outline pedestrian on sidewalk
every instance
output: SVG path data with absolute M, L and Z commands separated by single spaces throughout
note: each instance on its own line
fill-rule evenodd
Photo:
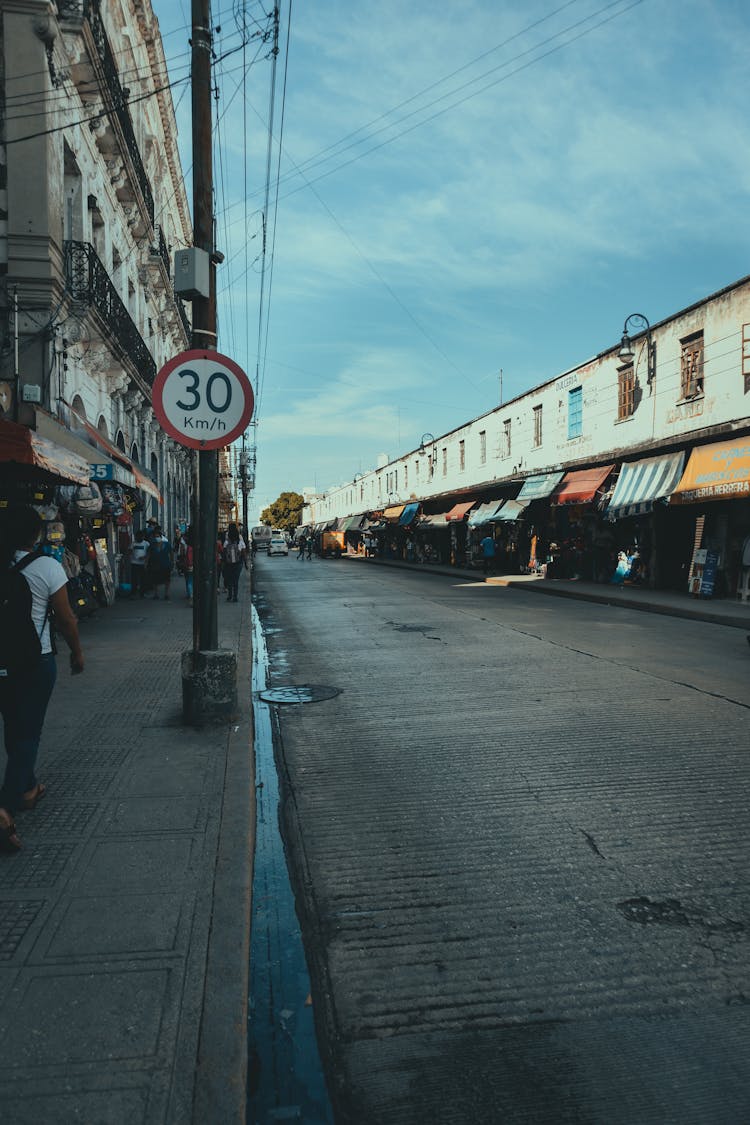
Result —
M 134 543 L 131 548 L 130 564 L 131 568 L 131 598 L 144 597 L 146 586 L 146 572 L 149 549 L 149 544 L 143 531 L 139 530 L 136 534 Z
M 192 605 L 193 593 L 194 559 L 192 525 L 189 525 L 181 537 L 176 562 L 178 572 L 182 574 L 185 581 L 186 597 Z
M 298 549 L 298 561 L 305 559 L 305 552 L 307 540 L 304 533 L 300 535 L 297 541 Z
M 222 557 L 223 563 L 224 583 L 227 590 L 227 602 L 238 602 L 238 587 L 240 571 L 245 557 L 246 547 L 237 527 L 236 523 L 229 523 L 226 536 L 224 541 Z
M 312 536 L 308 536 L 306 543 L 306 556 L 308 560 L 312 559 L 314 541 Z
M 482 551 L 483 569 L 483 574 L 488 575 L 493 566 L 496 552 L 493 534 L 489 533 L 480 541 L 480 547 Z
M 166 536 L 162 533 L 161 528 L 157 525 L 151 540 L 148 558 L 148 570 L 149 582 L 154 591 L 154 600 L 159 600 L 159 587 L 164 585 L 164 600 L 169 600 L 169 593 L 173 561 L 171 545 Z
M 45 785 L 38 781 L 35 772 L 39 745 L 46 711 L 56 680 L 56 666 L 50 627 L 50 615 L 54 614 L 55 627 L 63 635 L 70 650 L 71 674 L 83 672 L 84 664 L 76 620 L 67 593 L 67 576 L 61 564 L 38 550 L 44 527 L 42 519 L 33 508 L 25 506 L 6 511 L 2 531 L 0 557 L 2 584 L 0 591 L 0 712 L 3 717 L 7 762 L 0 797 L 0 851 L 16 853 L 21 846 L 14 819 L 15 812 L 32 810 L 47 791 Z

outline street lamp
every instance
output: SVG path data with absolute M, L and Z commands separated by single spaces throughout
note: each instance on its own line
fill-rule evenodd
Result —
M 633 363 L 635 356 L 635 348 L 628 329 L 635 329 L 636 335 L 646 334 L 647 364 L 647 384 L 651 387 L 655 377 L 655 360 L 656 354 L 655 343 L 652 338 L 650 324 L 647 318 L 638 312 L 628 316 L 625 320 L 621 342 L 617 357 L 624 363 Z
M 420 455 L 424 455 L 426 451 L 425 446 L 425 441 L 429 441 L 430 443 L 434 443 L 435 439 L 433 434 L 428 432 L 423 434 L 421 440 L 420 445 L 418 451 Z

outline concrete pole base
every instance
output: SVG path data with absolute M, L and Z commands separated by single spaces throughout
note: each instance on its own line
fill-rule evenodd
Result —
M 192 649 L 182 653 L 182 675 L 183 719 L 192 725 L 198 725 L 211 720 L 229 720 L 235 715 L 237 708 L 237 660 L 235 652 L 227 649 L 214 651 L 200 651 L 196 655 Z

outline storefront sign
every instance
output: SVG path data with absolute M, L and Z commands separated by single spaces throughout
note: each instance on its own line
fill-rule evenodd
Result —
M 725 442 L 697 448 L 692 452 L 684 474 L 672 498 L 672 502 L 687 503 L 705 500 L 750 496 L 750 442 L 742 440 Z
M 90 479 L 95 481 L 110 480 L 114 480 L 114 467 L 112 463 L 104 464 L 89 464 L 90 474 Z
M 699 595 L 702 598 L 711 598 L 714 593 L 715 582 L 719 559 L 719 553 L 713 549 L 706 552 L 706 558 L 701 579 Z

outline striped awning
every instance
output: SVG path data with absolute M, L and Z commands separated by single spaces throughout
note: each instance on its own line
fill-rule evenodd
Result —
M 481 505 L 469 514 L 468 521 L 468 526 L 473 527 L 482 525 L 491 521 L 502 504 L 502 500 L 494 500 Z
M 528 504 L 517 500 L 509 500 L 504 502 L 492 518 L 493 522 L 511 522 L 520 518 L 527 508 Z
M 363 520 L 365 519 L 365 513 L 351 516 L 345 519 L 341 530 L 346 531 L 354 531 L 359 530 Z
M 535 500 L 546 498 L 553 492 L 564 476 L 562 471 L 536 475 L 526 479 L 518 495 L 517 500 L 525 505 Z
M 678 485 L 682 474 L 685 456 L 684 451 L 623 464 L 611 501 L 606 511 L 606 519 L 613 520 L 649 513 L 657 501 L 667 501 Z
M 419 523 L 419 528 L 430 529 L 447 527 L 447 517 L 445 513 L 426 515 Z

